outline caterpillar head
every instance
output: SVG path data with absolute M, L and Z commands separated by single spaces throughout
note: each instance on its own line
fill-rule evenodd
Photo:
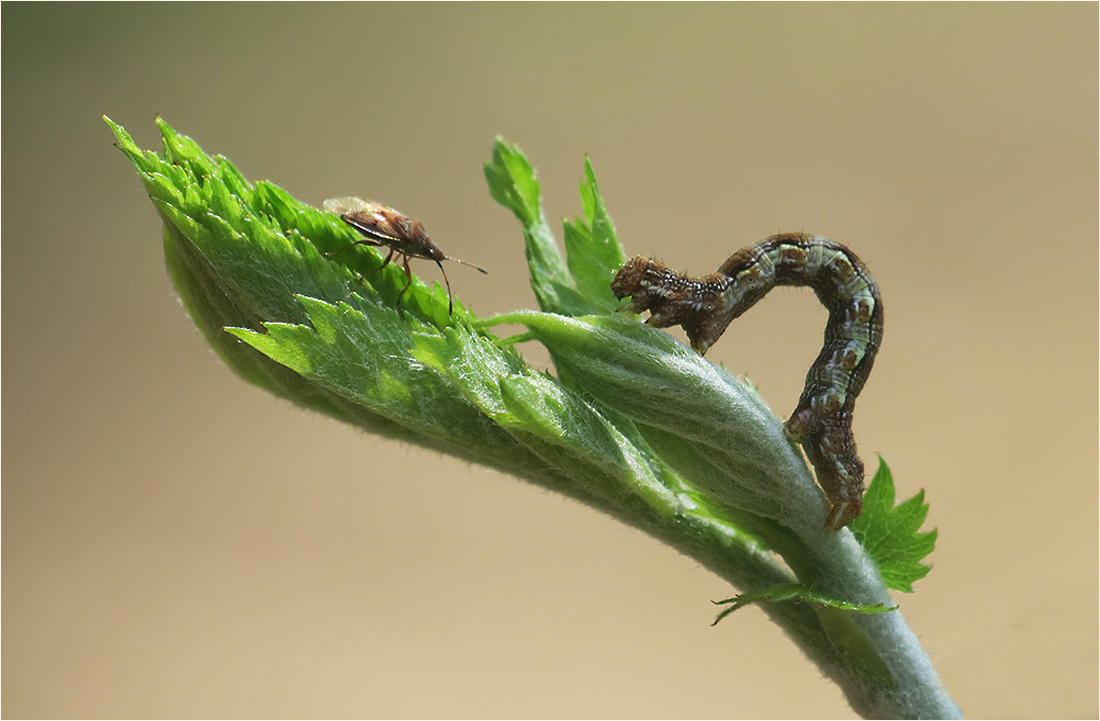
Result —
M 617 273 L 611 283 L 611 290 L 618 299 L 632 297 L 631 302 L 623 306 L 621 310 L 629 309 L 635 313 L 639 313 L 647 309 L 649 305 L 647 294 L 643 292 L 642 281 L 648 271 L 665 267 L 657 261 L 641 256 L 637 256 L 624 264 Z

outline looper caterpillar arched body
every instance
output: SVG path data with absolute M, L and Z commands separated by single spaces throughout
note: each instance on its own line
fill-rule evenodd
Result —
M 784 427 L 789 438 L 801 444 L 832 507 L 825 524 L 830 530 L 838 530 L 861 514 L 864 467 L 858 456 L 851 428 L 854 404 L 869 375 L 883 335 L 883 306 L 876 283 L 858 257 L 844 245 L 806 232 L 777 234 L 737 251 L 714 273 L 697 279 L 677 273 L 656 260 L 639 256 L 625 263 L 610 285 L 617 298 L 631 297 L 623 309 L 638 313 L 651 311 L 647 323 L 655 327 L 682 325 L 694 349 L 702 355 L 721 335 L 732 320 L 744 313 L 776 285 L 809 286 L 829 312 L 822 349 L 809 371 L 799 403 Z

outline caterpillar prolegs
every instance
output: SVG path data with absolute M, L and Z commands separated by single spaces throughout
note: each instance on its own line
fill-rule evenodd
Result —
M 714 273 L 697 279 L 677 273 L 656 260 L 639 256 L 625 263 L 610 285 L 617 298 L 631 297 L 623 308 L 638 313 L 651 311 L 647 324 L 656 327 L 683 326 L 694 350 L 703 355 L 731 323 L 777 285 L 809 286 L 829 312 L 822 349 L 809 371 L 799 403 L 784 427 L 787 437 L 801 444 L 817 475 L 817 479 L 832 506 L 825 525 L 835 532 L 862 514 L 864 466 L 858 456 L 851 428 L 854 404 L 869 375 L 883 335 L 883 307 L 877 285 L 859 258 L 844 245 L 806 232 L 777 234 L 737 251 Z

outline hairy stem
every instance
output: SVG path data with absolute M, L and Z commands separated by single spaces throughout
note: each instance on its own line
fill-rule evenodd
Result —
M 754 597 L 814 663 L 843 689 L 853 708 L 866 717 L 951 718 L 960 715 L 883 584 L 884 556 L 870 557 L 866 549 L 909 537 L 908 566 L 890 565 L 898 589 L 927 572 L 917 561 L 931 550 L 934 534 L 915 534 L 927 511 L 920 498 L 894 508 L 892 484 L 868 510 L 863 546 L 849 529 L 830 533 L 823 523 L 828 506 L 801 456 L 755 391 L 663 333 L 617 316 L 608 281 L 624 257 L 589 164 L 580 187 L 584 216 L 564 226 L 567 261 L 562 258 L 543 216 L 533 168 L 517 149 L 498 139 L 485 171 L 492 195 L 521 220 L 534 291 L 542 311 L 519 311 L 492 319 L 476 319 L 439 284 L 432 289 L 393 266 L 382 269 L 378 252 L 360 245 L 334 256 L 359 236 L 338 217 L 301 203 L 271 183 L 247 181 L 227 159 L 210 155 L 160 121 L 164 153 L 142 152 L 122 128 L 108 121 L 165 223 L 164 246 L 169 273 L 196 326 L 225 362 L 242 378 L 294 403 L 378 434 L 493 467 L 580 501 L 665 542 Z M 555 361 L 556 377 L 532 370 L 512 347 L 526 339 L 544 343 Z M 501 341 L 488 328 L 504 321 L 525 325 L 526 333 Z M 426 257 L 398 240 L 386 244 L 415 257 Z

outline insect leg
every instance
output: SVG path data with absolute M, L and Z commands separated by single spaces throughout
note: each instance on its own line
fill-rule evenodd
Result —
M 403 264 L 407 279 L 407 284 L 398 295 L 398 299 L 400 299 L 410 286 L 412 281 L 411 276 L 411 270 L 409 267 L 409 257 L 407 254 L 403 254 Z
M 357 245 L 364 244 L 374 246 L 379 246 L 383 244 L 367 239 L 363 239 L 354 242 L 335 251 L 323 254 L 325 258 L 330 258 L 348 249 Z
M 390 263 L 393 256 L 396 251 L 391 248 L 389 253 L 382 264 L 373 269 L 367 272 L 363 277 L 369 275 L 386 267 Z M 407 260 L 406 265 L 407 267 Z

